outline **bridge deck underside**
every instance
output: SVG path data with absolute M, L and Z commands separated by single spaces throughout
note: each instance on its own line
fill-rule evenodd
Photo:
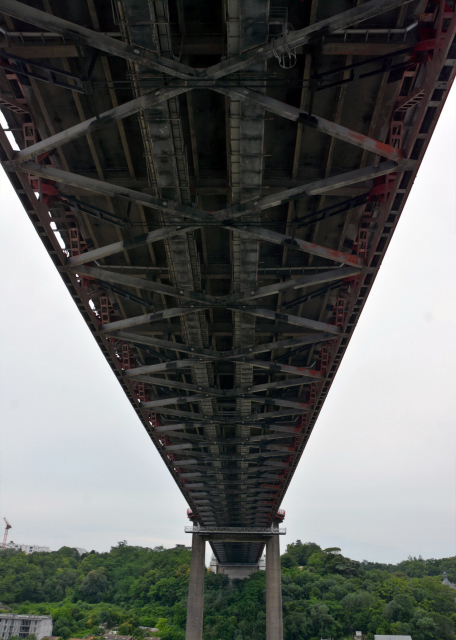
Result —
M 125 56 L 56 32 L 56 26 L 18 13 L 11 0 L 0 0 L 5 38 L 1 61 L 2 111 L 21 151 L 36 144 L 36 152 L 17 156 L 2 132 L 2 160 L 25 208 L 103 352 L 198 521 L 203 526 L 267 527 L 272 523 L 313 428 L 387 248 L 452 81 L 456 56 L 454 3 L 400 2 L 363 20 L 352 18 L 334 32 L 333 18 L 368 5 L 348 1 L 232 0 L 206 3 L 197 0 L 33 1 L 25 5 L 132 45 Z M 220 563 L 255 563 L 262 551 L 262 543 L 212 543 Z M 327 20 L 330 24 L 302 43 L 262 56 L 269 43 Z M 143 96 L 148 102 L 125 117 L 103 117 L 104 113 Z M 250 64 L 221 75 L 219 62 L 229 65 L 255 49 L 259 54 Z M 169 69 L 150 66 L 145 56 L 134 62 L 134 46 L 154 59 L 168 61 Z M 95 116 L 91 125 L 72 137 L 57 135 Z M 38 144 L 55 135 L 48 149 Z M 191 72 L 209 68 L 207 75 Z

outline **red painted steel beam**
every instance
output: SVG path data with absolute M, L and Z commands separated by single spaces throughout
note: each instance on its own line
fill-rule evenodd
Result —
M 267 229 L 250 227 L 243 227 L 237 224 L 235 229 L 243 235 L 265 241 L 281 245 L 290 249 L 294 249 L 343 264 L 354 267 L 362 268 L 365 264 L 364 260 L 356 255 L 352 255 L 311 242 L 302 240 Z
M 338 139 L 344 141 L 371 152 L 397 162 L 401 160 L 404 156 L 401 150 L 396 148 L 389 144 L 371 138 L 367 136 L 321 117 L 314 115 L 270 97 L 247 88 L 221 88 L 215 87 L 214 90 L 237 100 L 246 101 L 264 108 L 265 110 L 295 122 L 309 127 Z

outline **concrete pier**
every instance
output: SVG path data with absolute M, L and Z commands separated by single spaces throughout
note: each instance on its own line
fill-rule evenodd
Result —
M 280 548 L 279 536 L 275 535 L 269 538 L 266 544 L 266 640 L 283 640 L 283 623 L 282 602 L 281 579 Z
M 192 533 L 192 545 L 189 586 L 187 616 L 186 633 L 185 640 L 202 640 L 203 632 L 203 616 L 204 594 L 205 558 L 205 537 Z
M 282 598 L 281 585 L 280 547 L 279 536 L 286 534 L 286 529 L 279 527 L 286 512 L 279 510 L 272 526 L 268 527 L 207 527 L 194 522 L 193 513 L 189 516 L 193 523 L 191 527 L 186 527 L 186 533 L 192 533 L 192 549 L 188 601 L 186 635 L 184 640 L 202 640 L 203 628 L 204 580 L 205 568 L 205 543 L 259 543 L 257 547 L 259 553 L 266 543 L 266 640 L 283 640 Z M 211 565 L 211 570 L 217 573 L 226 573 L 231 579 L 243 579 L 259 569 L 263 565 L 261 557 L 257 562 L 249 563 L 241 563 L 231 562 L 222 564 L 214 556 Z

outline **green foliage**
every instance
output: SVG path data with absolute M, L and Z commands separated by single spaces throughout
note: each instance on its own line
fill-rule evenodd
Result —
M 12 611 L 26 614 L 51 615 L 54 620 L 53 634 L 67 640 L 71 637 L 101 636 L 109 629 L 116 628 L 120 635 L 131 635 L 140 640 L 150 634 L 140 627 L 156 627 L 162 640 L 184 640 L 190 559 L 190 551 L 181 544 L 172 549 L 133 547 L 122 541 L 108 553 L 93 552 L 80 556 L 76 550 L 65 547 L 51 554 L 0 553 L 0 601 L 9 605 Z M 353 630 L 363 630 L 369 640 L 373 640 L 375 634 L 411 635 L 416 640 L 454 640 L 456 616 L 455 592 L 441 584 L 443 570 L 447 571 L 450 580 L 456 583 L 456 558 L 425 560 L 411 557 L 397 565 L 353 561 L 345 557 L 337 547 L 324 549 L 313 543 L 298 541 L 288 546 L 281 559 L 285 640 L 316 640 L 323 636 L 338 639 L 352 637 Z M 226 575 L 217 575 L 207 572 L 205 579 L 205 640 L 263 640 L 265 636 L 265 572 L 259 572 L 244 580 L 234 580 L 231 585 Z

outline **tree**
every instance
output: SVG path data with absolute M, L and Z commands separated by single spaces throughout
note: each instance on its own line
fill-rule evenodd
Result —
M 287 553 L 281 556 L 281 566 L 284 568 L 290 568 L 298 565 L 298 563 L 296 559 L 292 554 L 288 553 Z
M 103 569 L 96 571 L 90 571 L 80 584 L 78 590 L 82 597 L 88 602 L 94 603 L 102 601 L 109 587 L 108 580 Z

